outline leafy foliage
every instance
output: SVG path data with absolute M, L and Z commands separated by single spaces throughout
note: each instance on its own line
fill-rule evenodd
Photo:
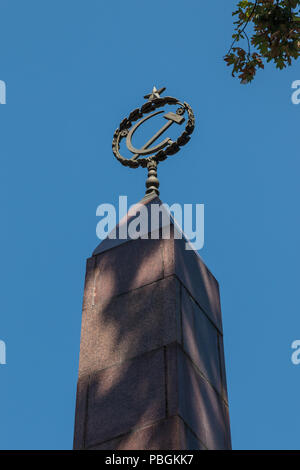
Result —
M 235 31 L 233 35 L 233 42 L 229 50 L 224 59 L 228 66 L 232 66 L 232 76 L 238 75 L 242 83 L 248 83 L 252 81 L 255 76 L 258 69 L 264 69 L 264 59 L 268 62 L 273 61 L 278 69 L 282 69 L 292 64 L 292 59 L 297 59 L 300 55 L 300 0 L 258 0 L 254 1 L 242 0 L 237 3 L 237 10 L 233 12 L 233 16 L 237 17 L 235 23 Z M 242 40 L 246 41 L 248 46 L 248 51 L 235 45 Z M 252 23 L 253 33 L 250 40 L 246 32 L 246 27 Z M 256 51 L 251 53 L 251 45 L 255 47 Z

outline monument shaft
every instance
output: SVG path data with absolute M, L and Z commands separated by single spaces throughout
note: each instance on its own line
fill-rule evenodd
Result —
M 197 253 L 185 250 L 185 240 L 171 238 L 167 240 L 131 240 L 106 250 L 88 259 L 84 294 L 74 440 L 74 449 L 109 449 L 118 450 L 145 449 L 154 450 L 231 449 L 231 444 L 220 303 L 218 284 Z

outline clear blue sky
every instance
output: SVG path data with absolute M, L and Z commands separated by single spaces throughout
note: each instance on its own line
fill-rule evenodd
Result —
M 221 284 L 227 372 L 233 445 L 234 449 L 299 449 L 299 404 L 300 368 L 291 364 L 291 342 L 300 338 L 299 294 L 299 176 L 300 166 L 299 143 L 300 107 L 291 104 L 291 82 L 300 78 L 300 62 L 281 73 L 269 65 L 249 87 L 232 78 L 222 59 L 231 41 L 233 0 L 211 2 L 168 0 L 106 2 L 97 0 L 1 0 L 0 57 L 0 79 L 7 83 L 7 104 L 0 106 L 1 141 L 1 301 L 0 338 L 7 344 L 7 365 L 0 367 L 0 448 L 5 449 L 69 449 L 72 445 L 85 261 L 98 243 L 96 236 L 96 207 L 102 202 L 117 203 L 119 194 L 127 195 L 131 204 L 140 200 L 144 192 L 145 171 L 141 169 L 135 171 L 122 167 L 114 158 L 111 151 L 112 134 L 122 118 L 143 102 L 143 97 L 154 85 L 167 87 L 168 94 L 185 100 L 193 106 L 197 121 L 192 141 L 181 153 L 160 166 L 161 198 L 166 203 L 204 203 L 206 211 L 205 246 L 200 254 Z

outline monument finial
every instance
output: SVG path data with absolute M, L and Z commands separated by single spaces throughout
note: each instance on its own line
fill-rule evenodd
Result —
M 190 140 L 190 136 L 194 130 L 195 122 L 194 114 L 189 104 L 185 102 L 181 102 L 177 99 L 169 96 L 163 97 L 159 96 L 167 89 L 164 87 L 157 90 L 154 85 L 152 92 L 143 97 L 149 100 L 139 108 L 132 111 L 129 116 L 123 119 L 113 136 L 112 147 L 115 157 L 125 166 L 132 168 L 136 168 L 140 166 L 148 169 L 148 178 L 146 182 L 146 195 L 153 193 L 159 195 L 159 182 L 157 178 L 157 167 L 158 163 L 168 158 L 168 156 L 175 154 Z M 132 143 L 132 137 L 135 132 L 144 122 L 153 117 L 164 112 L 164 110 L 155 110 L 166 105 L 177 105 L 176 113 L 168 112 L 162 116 L 168 121 L 139 149 L 134 147 Z M 184 130 L 175 142 L 168 137 L 161 142 L 151 147 L 152 144 L 173 124 L 181 125 L 185 120 L 185 112 L 187 115 L 187 122 Z M 129 158 L 123 157 L 120 152 L 120 145 L 123 138 L 126 138 L 126 145 L 128 149 L 133 155 Z M 133 125 L 134 120 L 138 122 Z

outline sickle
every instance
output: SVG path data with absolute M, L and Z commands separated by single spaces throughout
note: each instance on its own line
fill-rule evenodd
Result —
M 151 114 L 145 117 L 135 124 L 129 132 L 126 139 L 126 143 L 127 147 L 131 152 L 135 154 L 132 158 L 134 159 L 140 155 L 146 155 L 157 152 L 168 144 L 170 139 L 168 137 L 159 144 L 149 149 L 147 148 L 167 129 L 165 124 L 141 149 L 137 149 L 132 146 L 131 141 L 132 137 L 134 133 L 140 125 L 152 117 L 159 114 L 164 112 L 163 109 L 162 111 L 158 111 Z

